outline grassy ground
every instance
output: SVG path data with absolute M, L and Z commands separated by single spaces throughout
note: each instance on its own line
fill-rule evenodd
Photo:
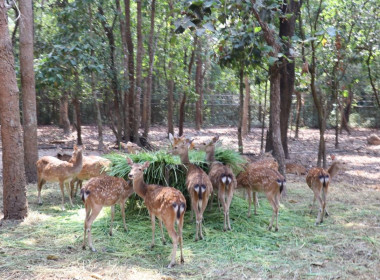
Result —
M 288 176 L 288 198 L 282 202 L 279 219 L 279 232 L 270 232 L 266 229 L 272 213 L 271 208 L 266 199 L 261 196 L 258 216 L 247 217 L 247 202 L 238 195 L 234 197 L 230 214 L 232 221 L 232 232 L 223 232 L 223 217 L 215 202 L 212 210 L 206 210 L 204 218 L 205 240 L 194 243 L 195 224 L 186 212 L 184 232 L 184 250 L 185 264 L 176 266 L 170 270 L 166 268 L 171 250 L 171 243 L 162 246 L 158 227 L 156 231 L 156 246 L 152 251 L 149 246 L 151 239 L 150 221 L 145 209 L 127 211 L 128 232 L 124 232 L 120 213 L 117 208 L 112 238 L 108 235 L 110 218 L 110 209 L 105 207 L 93 225 L 93 238 L 97 253 L 86 250 L 82 251 L 84 210 L 82 202 L 77 197 L 75 208 L 66 205 L 66 211 L 60 211 L 60 194 L 58 184 L 49 184 L 43 190 L 42 195 L 44 203 L 41 207 L 37 205 L 36 186 L 31 184 L 28 189 L 29 217 L 21 223 L 5 222 L 0 227 L 0 279 L 262 279 L 380 279 L 380 192 L 369 188 L 357 187 L 344 183 L 335 183 L 331 185 L 328 201 L 329 216 L 321 226 L 314 226 L 317 209 L 310 215 L 308 210 L 313 195 L 306 185 L 304 177 Z

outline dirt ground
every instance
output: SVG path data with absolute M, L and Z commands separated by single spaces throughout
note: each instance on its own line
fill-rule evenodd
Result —
M 101 249 L 97 255 L 80 249 L 83 231 L 84 210 L 79 199 L 76 208 L 61 212 L 59 208 L 60 195 L 57 186 L 47 186 L 43 194 L 44 206 L 36 205 L 36 185 L 28 185 L 29 217 L 22 223 L 3 222 L 0 226 L 0 279 L 237 279 L 380 279 L 380 146 L 367 145 L 366 137 L 373 133 L 380 135 L 380 130 L 354 129 L 351 135 L 340 135 L 340 147 L 335 150 L 335 136 L 332 130 L 326 131 L 327 151 L 346 163 L 346 169 L 335 177 L 328 198 L 328 206 L 331 214 L 322 226 L 315 228 L 316 208 L 310 216 L 308 209 L 312 194 L 305 184 L 305 176 L 288 175 L 288 197 L 283 201 L 280 211 L 280 232 L 268 234 L 266 227 L 271 214 L 270 206 L 261 195 L 259 215 L 251 219 L 246 218 L 247 202 L 239 197 L 233 199 L 231 212 L 233 232 L 225 233 L 208 221 L 219 218 L 217 213 L 205 213 L 206 241 L 192 242 L 194 226 L 189 222 L 185 226 L 185 264 L 169 270 L 164 267 L 170 246 L 150 252 L 145 246 L 150 242 L 150 223 L 148 218 L 135 214 L 126 219 L 130 230 L 126 236 L 122 229 L 120 215 L 116 214 L 116 232 L 112 238 L 107 237 L 109 209 L 96 220 L 95 242 Z M 293 139 L 294 132 L 289 133 L 290 161 L 302 164 L 307 168 L 316 165 L 319 134 L 318 130 L 300 129 L 300 139 Z M 61 130 L 53 125 L 38 128 L 39 146 L 39 156 L 56 154 L 60 145 L 66 153 L 71 153 L 72 146 L 75 142 L 75 132 L 63 139 Z M 204 129 L 197 132 L 192 129 L 185 129 L 186 136 L 197 139 L 208 139 L 219 134 L 222 145 L 237 150 L 237 135 L 235 128 L 217 127 Z M 86 146 L 86 154 L 100 154 L 97 150 L 97 136 L 96 127 L 84 126 L 82 132 L 83 141 Z M 244 141 L 244 152 L 256 155 L 260 153 L 260 129 L 253 129 Z M 165 127 L 153 127 L 149 139 L 154 145 L 164 148 L 168 145 Z M 114 138 L 110 130 L 105 129 L 104 143 L 108 146 L 114 145 Z M 2 217 L 2 201 L 0 201 L 0 220 Z M 1 151 L 0 166 L 2 175 Z M 163 257 L 160 250 L 166 251 Z M 124 244 L 122 249 L 119 244 Z

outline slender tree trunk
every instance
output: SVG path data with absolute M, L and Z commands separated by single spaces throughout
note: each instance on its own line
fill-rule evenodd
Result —
M 24 156 L 23 137 L 20 120 L 19 101 L 19 92 L 16 78 L 12 48 L 12 43 L 9 35 L 6 9 L 4 0 L 0 0 L 0 121 L 1 129 L 3 172 L 3 207 L 4 219 L 24 219 L 28 213 L 28 205 L 26 195 L 26 183 L 24 161 Z
M 344 102 L 345 104 L 341 114 L 341 120 L 340 133 L 342 133 L 342 130 L 345 129 L 349 135 L 351 134 L 350 129 L 348 125 L 351 109 L 352 102 L 353 96 L 353 92 L 350 87 L 349 90 L 349 95 L 345 100 Z
M 298 139 L 299 137 L 299 132 L 300 118 L 301 112 L 302 100 L 301 92 L 295 92 L 297 100 L 296 107 L 296 121 L 295 138 Z
M 180 104 L 179 113 L 179 136 L 182 136 L 183 134 L 183 129 L 185 118 L 185 106 L 187 98 L 187 94 L 186 90 L 183 94 Z M 195 48 L 197 45 L 198 41 L 198 37 L 196 36 L 195 36 L 193 45 L 195 46 L 193 50 L 192 51 L 190 59 L 188 66 L 188 80 L 187 84 L 189 88 L 191 84 L 191 79 L 192 67 L 194 63 L 195 52 Z M 186 62 L 186 59 L 183 60 Z
M 264 151 L 264 133 L 265 123 L 267 107 L 267 90 L 268 80 L 266 79 L 265 83 L 264 100 L 264 104 L 262 116 L 262 123 L 261 140 L 261 147 L 260 152 L 263 153 Z
M 68 93 L 65 91 L 64 91 L 60 99 L 60 122 L 62 126 L 64 134 L 67 135 L 70 133 L 70 127 L 69 112 L 68 108 L 69 100 Z
M 248 133 L 248 128 L 249 112 L 250 86 L 249 82 L 248 77 L 246 74 L 244 78 L 245 88 L 245 92 L 243 108 L 242 123 L 242 137 L 246 137 Z
M 75 96 L 73 100 L 74 110 L 75 110 L 76 122 L 77 140 L 77 145 L 82 145 L 81 130 L 81 117 L 80 106 L 80 102 L 78 96 Z
M 142 9 L 141 0 L 137 0 L 137 39 L 136 62 L 136 89 L 135 108 L 134 121 L 133 134 L 134 142 L 139 143 L 139 130 L 141 122 L 140 121 L 140 106 L 141 102 L 140 101 L 142 94 L 142 56 L 143 52 L 142 31 Z
M 195 84 L 195 88 L 196 92 L 199 96 L 197 101 L 196 102 L 195 124 L 195 128 L 198 132 L 201 128 L 201 117 L 202 119 L 201 110 L 201 101 L 202 103 L 201 96 L 201 86 L 202 66 L 202 62 L 201 53 L 202 49 L 201 40 L 199 40 L 198 45 L 197 58 L 196 67 Z
M 126 25 L 122 11 L 121 12 L 120 0 L 116 0 L 116 6 L 119 17 L 120 30 L 122 42 L 123 58 L 123 68 L 124 72 L 123 75 L 124 81 L 125 85 L 128 80 L 128 53 L 127 40 Z M 128 100 L 128 91 L 125 86 L 122 90 L 123 102 L 123 124 L 124 138 L 128 140 L 131 133 L 131 130 L 128 118 L 128 109 L 129 105 Z
M 167 81 L 168 93 L 168 133 L 170 133 L 174 135 L 173 117 L 174 99 L 174 95 L 173 97 L 174 89 L 174 80 L 171 78 Z M 168 66 L 170 74 L 172 71 L 172 61 L 170 61 Z
M 370 82 L 377 104 L 380 110 L 380 100 L 374 80 L 372 76 L 370 65 L 370 61 L 372 56 L 373 56 L 371 47 L 369 50 L 369 54 L 367 59 L 366 60 L 367 69 Z
M 136 130 L 134 128 L 135 122 L 134 124 L 135 96 L 135 84 L 134 53 L 134 49 L 131 30 L 131 21 L 130 4 L 130 0 L 124 0 L 125 6 L 126 28 L 126 33 L 128 52 L 128 71 L 129 79 L 128 98 L 128 102 L 129 106 L 128 107 L 129 111 L 125 113 L 127 114 L 129 119 L 129 126 L 131 130 L 129 136 L 126 140 L 134 141 L 133 137 L 132 132 Z
M 239 116 L 238 135 L 238 149 L 240 154 L 244 153 L 243 152 L 243 146 L 242 131 L 243 121 L 244 93 L 244 65 L 241 63 L 239 74 Z
M 96 112 L 97 121 L 98 135 L 98 149 L 99 151 L 103 151 L 104 150 L 103 135 L 103 130 L 101 113 L 99 103 L 97 97 L 97 92 L 95 84 L 96 77 L 95 79 L 95 74 L 92 70 L 91 75 L 91 89 L 94 101 Z
M 155 49 L 156 49 L 154 40 L 155 30 L 154 32 L 155 24 L 155 9 L 156 1 L 152 0 L 151 4 L 150 29 L 149 42 L 148 46 L 149 58 L 149 65 L 147 81 L 147 86 L 146 93 L 144 97 L 143 110 L 143 124 L 144 128 L 143 137 L 147 137 L 150 129 L 151 119 L 151 99 L 152 87 L 152 83 L 154 60 Z
M 35 87 L 35 81 L 33 65 L 34 54 L 33 53 L 33 17 L 32 0 L 25 0 L 20 2 L 20 11 L 21 15 L 20 20 L 20 61 L 21 79 L 23 103 L 23 108 L 24 152 L 26 179 L 28 183 L 33 183 L 37 182 L 37 175 L 36 162 L 38 159 L 37 134 L 36 96 Z

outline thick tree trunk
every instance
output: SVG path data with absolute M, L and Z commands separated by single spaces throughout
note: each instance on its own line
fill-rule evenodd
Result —
M 60 99 L 60 122 L 62 126 L 64 134 L 67 135 L 70 133 L 70 127 L 69 112 L 68 108 L 69 100 L 68 93 L 64 91 Z
M 104 150 L 103 135 L 103 130 L 101 113 L 99 104 L 97 94 L 95 83 L 95 73 L 93 72 L 91 72 L 91 89 L 94 101 L 96 112 L 97 121 L 98 135 L 98 149 L 99 151 L 103 151 Z
M 174 134 L 173 118 L 174 98 L 174 81 L 171 77 L 167 82 L 168 92 L 168 108 L 167 106 L 168 112 L 168 135 L 170 132 L 173 136 Z M 172 71 L 172 61 L 170 61 L 168 66 L 170 74 Z
M 141 122 L 140 119 L 141 115 L 140 114 L 140 101 L 142 94 L 142 56 L 143 52 L 142 31 L 142 7 L 141 0 L 137 0 L 137 38 L 136 62 L 136 85 L 135 108 L 134 119 L 133 136 L 133 141 L 139 144 L 140 140 L 139 139 L 139 130 Z
M 123 75 L 125 85 L 128 80 L 128 53 L 126 28 L 126 24 L 124 20 L 124 17 L 122 13 L 120 4 L 120 0 L 116 0 L 116 6 L 119 17 L 120 30 L 122 42 L 123 58 L 123 68 L 124 72 Z M 129 108 L 128 99 L 128 91 L 125 86 L 122 90 L 123 102 L 123 108 L 122 112 L 123 118 L 123 125 L 124 129 L 123 130 L 125 139 L 129 139 L 130 133 L 131 133 L 131 129 L 129 125 L 128 114 L 128 106 Z
M 295 139 L 297 139 L 299 138 L 299 134 L 300 118 L 301 113 L 302 99 L 301 92 L 295 92 L 297 100 L 296 107 L 296 122 L 295 135 Z
M 345 105 L 344 106 L 343 111 L 341 114 L 341 120 L 340 133 L 342 133 L 342 130 L 345 129 L 350 136 L 351 132 L 350 129 L 348 125 L 348 124 L 351 111 L 351 107 L 353 98 L 353 92 L 350 87 L 349 90 L 349 95 L 344 101 Z
M 20 120 L 19 101 L 19 94 L 15 72 L 13 52 L 12 51 L 12 43 L 9 36 L 6 8 L 4 0 L 0 0 L 0 122 L 1 128 L 3 172 L 3 207 L 4 219 L 24 219 L 28 213 L 28 205 L 26 195 L 26 183 L 24 161 L 24 155 L 23 138 Z
M 267 90 L 268 82 L 267 78 L 265 82 L 264 99 L 264 104 L 262 116 L 262 122 L 261 139 L 261 145 L 260 152 L 263 153 L 264 151 L 264 134 L 265 122 L 267 107 Z
M 248 133 L 248 129 L 249 113 L 249 109 L 250 91 L 250 86 L 249 82 L 248 77 L 246 74 L 244 78 L 245 88 L 245 92 L 243 108 L 242 123 L 242 137 L 246 137 Z
M 243 147 L 242 130 L 243 122 L 243 118 L 244 94 L 244 67 L 241 63 L 241 68 L 239 72 L 239 115 L 238 134 L 238 150 L 240 154 L 243 154 Z
M 148 46 L 149 60 L 149 67 L 148 71 L 147 84 L 146 93 L 144 97 L 143 110 L 143 124 L 144 128 L 143 137 L 147 137 L 150 129 L 151 119 L 151 98 L 152 88 L 153 72 L 155 48 L 154 36 L 155 32 L 154 30 L 155 24 L 155 9 L 156 1 L 152 0 L 151 4 L 150 29 L 149 42 Z
M 126 140 L 130 140 L 133 141 L 133 137 L 132 132 L 136 130 L 134 128 L 135 122 L 134 124 L 134 119 L 135 113 L 134 115 L 135 105 L 134 106 L 135 98 L 135 79 L 134 74 L 135 76 L 134 61 L 134 49 L 131 30 L 131 21 L 130 4 L 130 0 L 124 0 L 125 6 L 126 28 L 126 33 L 128 52 L 128 74 L 129 78 L 128 99 L 128 112 L 125 112 L 126 115 L 128 115 L 130 131 L 129 136 Z
M 26 0 L 24 1 L 20 1 L 20 11 L 21 15 L 20 20 L 20 61 L 21 79 L 23 103 L 23 108 L 24 152 L 26 179 L 28 183 L 33 183 L 37 182 L 37 176 L 36 161 L 38 160 L 37 129 L 36 101 L 35 82 L 33 63 L 34 56 L 33 51 L 33 17 L 32 0 Z

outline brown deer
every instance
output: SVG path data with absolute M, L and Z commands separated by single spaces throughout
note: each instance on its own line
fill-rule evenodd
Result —
M 83 158 L 82 153 L 82 149 L 74 145 L 74 149 L 72 157 L 69 162 L 59 160 L 55 157 L 49 156 L 45 156 L 39 159 L 36 163 L 37 167 L 38 185 L 38 202 L 40 205 L 42 204 L 41 193 L 42 186 L 47 182 L 59 182 L 62 196 L 62 210 L 65 210 L 64 203 L 64 184 L 67 184 L 67 189 L 69 193 L 69 199 L 72 207 L 73 205 L 70 194 L 69 187 L 68 183 L 74 178 L 75 178 L 82 168 L 82 162 Z
M 129 141 L 128 140 L 127 144 L 123 143 L 120 143 L 120 146 L 130 154 L 136 154 L 142 150 L 141 147 L 140 147 L 136 144 Z
M 198 149 L 206 151 L 206 160 L 211 164 L 209 172 L 209 177 L 214 189 L 218 194 L 218 201 L 222 204 L 223 208 L 224 216 L 224 231 L 231 230 L 230 220 L 229 215 L 229 211 L 234 191 L 236 187 L 236 179 L 230 167 L 225 165 L 220 162 L 215 161 L 215 143 L 218 141 L 219 137 L 218 135 L 211 140 L 207 142 L 197 143 L 194 144 L 194 149 Z M 211 206 L 212 198 L 210 204 Z
M 72 197 L 77 194 L 78 188 L 82 189 L 82 183 L 84 180 L 88 180 L 91 178 L 99 176 L 106 173 L 104 172 L 110 167 L 111 163 L 109 160 L 99 156 L 83 156 L 83 165 L 81 170 L 79 174 L 70 182 L 71 196 Z M 77 183 L 75 188 L 74 190 L 74 185 L 75 181 Z
M 134 192 L 132 184 L 130 181 L 126 181 L 122 178 L 115 177 L 104 175 L 105 176 L 96 177 L 89 180 L 85 186 L 81 190 L 81 197 L 85 205 L 86 215 L 84 226 L 84 232 L 83 249 L 86 249 L 86 231 L 88 235 L 88 245 L 93 252 L 97 251 L 93 246 L 92 241 L 91 228 L 92 224 L 104 206 L 111 206 L 111 221 L 109 234 L 112 236 L 112 230 L 115 208 L 116 203 L 120 205 L 123 220 L 124 230 L 127 230 L 125 219 L 125 202 Z
M 276 219 L 275 231 L 278 231 L 278 218 L 279 204 L 281 193 L 285 187 L 286 181 L 282 175 L 277 171 L 270 168 L 263 167 L 259 168 L 253 166 L 247 166 L 245 171 L 240 172 L 240 173 L 237 177 L 237 188 L 244 188 L 248 190 L 249 203 L 248 216 L 249 218 L 251 214 L 251 190 L 253 191 L 255 196 L 254 211 L 255 215 L 257 214 L 256 209 L 256 200 L 257 192 L 264 192 L 273 209 L 272 219 L 269 225 L 268 230 L 272 229 L 274 218 Z
M 296 176 L 305 175 L 307 173 L 306 168 L 303 166 L 299 164 L 293 163 L 286 163 L 286 173 L 293 174 L 298 175 Z
M 62 148 L 59 148 L 59 149 L 56 156 L 57 158 L 63 161 L 69 161 L 71 159 L 72 155 L 66 154 L 63 152 Z
M 210 196 L 213 191 L 213 187 L 211 182 L 208 176 L 202 169 L 195 165 L 190 163 L 188 153 L 189 146 L 193 143 L 189 140 L 182 137 L 175 137 L 171 134 L 169 134 L 169 139 L 172 144 L 172 149 L 171 151 L 173 155 L 179 155 L 182 163 L 187 167 L 186 185 L 189 195 L 190 195 L 192 211 L 194 211 L 196 216 L 196 228 L 195 241 L 198 241 L 199 239 L 203 239 L 202 226 L 203 214 L 206 208 Z
M 306 181 L 308 185 L 313 192 L 314 193 L 313 202 L 311 207 L 310 212 L 311 213 L 314 206 L 316 200 L 318 200 L 320 207 L 317 218 L 315 224 L 318 225 L 323 222 L 324 215 L 328 216 L 329 214 L 326 208 L 326 203 L 329 186 L 330 181 L 340 170 L 344 169 L 344 162 L 337 160 L 334 155 L 330 155 L 333 161 L 330 167 L 326 170 L 320 167 L 315 167 L 310 169 L 306 177 Z
M 144 182 L 143 175 L 144 170 L 148 168 L 149 162 L 142 164 L 133 163 L 131 159 L 127 157 L 127 162 L 132 167 L 128 177 L 133 180 L 133 187 L 135 191 L 144 201 L 150 215 L 152 228 L 152 241 L 151 246 L 153 249 L 155 242 L 155 217 L 159 218 L 159 222 L 162 238 L 164 244 L 166 243 L 163 232 L 162 223 L 163 222 L 172 240 L 173 248 L 171 255 L 171 261 L 168 266 L 169 269 L 176 264 L 176 253 L 178 244 L 178 240 L 180 245 L 181 263 L 184 263 L 183 252 L 183 238 L 182 234 L 184 219 L 184 215 L 186 208 L 186 201 L 182 193 L 178 189 L 151 184 L 149 185 Z M 177 224 L 178 234 L 175 229 L 175 222 Z

